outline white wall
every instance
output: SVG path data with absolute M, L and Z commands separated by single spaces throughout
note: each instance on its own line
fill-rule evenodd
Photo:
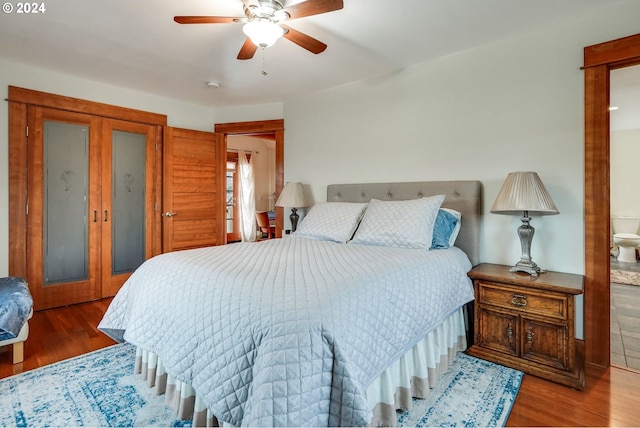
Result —
M 167 115 L 168 125 L 183 128 L 212 131 L 215 123 L 275 119 L 282 119 L 282 104 L 252 106 L 241 109 L 219 109 L 198 105 L 145 93 L 112 86 L 7 61 L 0 58 L 0 98 L 4 100 L 8 97 L 8 86 L 14 86 L 136 109 Z M 8 275 L 8 196 L 8 102 L 0 102 L 0 276 Z
M 640 158 L 640 129 L 634 130 L 628 130 L 612 132 L 610 146 L 610 192 L 611 216 L 640 217 L 640 192 L 637 191 L 640 184 L 640 169 L 637 162 Z
M 459 179 L 480 179 L 484 187 L 484 219 L 482 231 L 481 260 L 512 265 L 520 257 L 520 247 L 516 232 L 520 218 L 491 214 L 489 210 L 506 175 L 511 171 L 526 170 L 537 171 L 558 207 L 560 215 L 533 218 L 532 224 L 536 229 L 532 250 L 533 261 L 549 269 L 577 273 L 584 272 L 583 135 L 583 47 L 639 32 L 640 2 L 630 2 L 621 6 L 608 8 L 594 15 L 578 17 L 559 26 L 542 28 L 538 31 L 415 66 L 393 74 L 351 84 L 285 104 L 285 180 L 309 183 L 315 201 L 324 200 L 327 183 Z
M 560 215 L 533 218 L 532 224 L 536 229 L 532 247 L 532 259 L 546 269 L 582 274 L 584 270 L 584 77 L 581 69 L 584 47 L 639 32 L 640 2 L 633 2 L 611 7 L 588 16 L 579 16 L 558 26 L 541 28 L 535 32 L 428 62 L 388 75 L 348 85 L 294 101 L 285 103 L 285 180 L 308 183 L 315 201 L 325 200 L 327 185 L 332 183 L 470 179 L 482 180 L 484 190 L 484 217 L 481 234 L 481 261 L 513 265 L 522 253 L 516 231 L 521 221 L 516 217 L 491 214 L 489 210 L 505 177 L 510 171 L 537 170 L 560 211 Z M 581 297 L 577 301 L 577 337 L 583 337 L 582 302 Z

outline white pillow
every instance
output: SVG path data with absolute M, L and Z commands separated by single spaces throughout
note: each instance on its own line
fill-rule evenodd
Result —
M 389 201 L 371 200 L 354 238 L 350 243 L 409 248 L 430 248 L 432 244 L 433 229 L 438 210 L 445 197 L 443 194 L 435 196 L 403 201 Z
M 366 203 L 330 202 L 322 202 L 314 205 L 305 216 L 302 220 L 299 226 L 293 235 L 305 237 L 320 240 L 326 240 L 344 243 L 351 239 L 358 224 L 367 205 Z

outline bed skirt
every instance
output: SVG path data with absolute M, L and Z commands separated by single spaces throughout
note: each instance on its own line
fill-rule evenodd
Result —
M 410 410 L 412 406 L 412 397 L 425 398 L 429 395 L 430 389 L 435 387 L 440 374 L 445 373 L 458 352 L 467 349 L 464 314 L 462 308 L 455 312 L 385 371 L 367 388 L 367 397 L 373 413 L 372 426 L 397 426 L 396 409 Z M 180 419 L 193 419 L 193 426 L 217 426 L 222 425 L 207 409 L 194 390 L 189 384 L 179 381 L 167 374 L 161 360 L 153 353 L 137 348 L 135 367 L 135 373 L 141 375 L 149 387 L 153 388 L 158 395 L 165 394 L 165 402 L 173 408 Z

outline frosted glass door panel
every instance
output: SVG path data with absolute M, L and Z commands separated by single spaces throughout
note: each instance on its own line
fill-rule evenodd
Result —
M 112 138 L 112 274 L 119 274 L 134 271 L 145 259 L 145 210 L 146 135 L 120 131 L 113 131 Z
M 88 127 L 84 126 L 50 121 L 44 121 L 44 226 L 44 285 L 88 279 L 88 225 L 87 221 L 88 155 L 89 142 Z

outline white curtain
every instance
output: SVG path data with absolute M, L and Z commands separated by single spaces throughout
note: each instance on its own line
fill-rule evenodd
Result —
M 239 150 L 238 155 L 238 163 L 239 185 L 238 193 L 239 205 L 240 229 L 241 238 L 243 242 L 256 240 L 255 200 L 254 195 L 254 176 L 252 163 L 253 157 L 248 161 L 244 150 Z

